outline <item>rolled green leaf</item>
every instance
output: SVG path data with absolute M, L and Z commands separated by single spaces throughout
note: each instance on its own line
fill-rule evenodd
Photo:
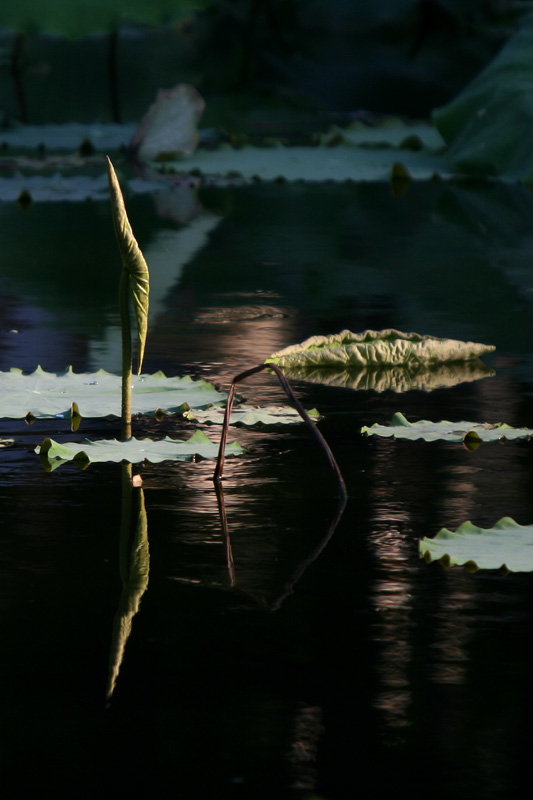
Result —
M 149 270 L 141 250 L 134 235 L 128 218 L 120 185 L 111 161 L 107 156 L 109 182 L 114 228 L 122 259 L 123 267 L 128 276 L 131 290 L 138 332 L 138 340 L 139 346 L 137 371 L 140 375 L 144 355 L 148 326 L 149 296 Z

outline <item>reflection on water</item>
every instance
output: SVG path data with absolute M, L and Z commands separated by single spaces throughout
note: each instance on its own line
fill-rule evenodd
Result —
M 146 569 L 120 583 L 116 550 L 120 516 L 115 494 L 120 483 L 115 465 L 91 465 L 83 474 L 73 466 L 45 474 L 32 450 L 47 435 L 72 438 L 66 422 L 4 423 L 0 435 L 18 440 L 0 455 L 0 610 L 5 762 L 17 780 L 69 794 L 81 781 L 157 796 L 178 791 L 192 797 L 279 797 L 312 793 L 330 800 L 357 796 L 364 776 L 379 790 L 476 800 L 508 799 L 529 766 L 531 575 L 471 574 L 426 563 L 418 557 L 418 539 L 467 520 L 489 527 L 507 513 L 524 525 L 533 519 L 531 442 L 483 445 L 473 453 L 453 444 L 364 439 L 359 429 L 401 411 L 410 419 L 466 419 L 532 426 L 533 330 L 530 302 L 532 196 L 519 187 L 414 186 L 400 199 L 385 186 L 264 186 L 202 192 L 203 211 L 193 203 L 187 226 L 176 207 L 157 217 L 152 198 L 135 196 L 128 205 L 134 227 L 157 272 L 146 370 L 200 375 L 225 383 L 277 350 L 315 334 L 388 327 L 497 344 L 491 378 L 399 392 L 378 385 L 332 386 L 298 379 L 294 384 L 305 406 L 325 413 L 320 425 L 345 475 L 350 501 L 339 519 L 335 481 L 304 426 L 231 431 L 247 449 L 246 457 L 226 462 L 224 490 L 225 525 L 212 481 L 213 461 L 140 466 L 150 527 L 150 587 L 145 591 Z M 76 372 L 115 363 L 116 284 L 109 267 L 115 248 L 107 206 L 33 206 L 26 215 L 2 205 L 2 366 L 30 369 L 48 341 L 45 368 L 58 371 L 71 362 Z M 136 610 L 118 680 L 111 669 L 112 703 L 104 711 L 109 635 L 121 590 L 124 594 L 116 629 L 127 633 Z M 275 377 L 260 373 L 241 388 L 249 402 L 261 405 L 282 399 Z M 138 419 L 138 434 L 156 437 L 189 433 L 188 421 Z M 78 435 L 116 436 L 116 420 L 84 421 Z M 85 285 L 72 280 L 72 263 L 82 272 L 93 267 L 95 279 Z M 113 665 L 124 653 L 118 634 Z

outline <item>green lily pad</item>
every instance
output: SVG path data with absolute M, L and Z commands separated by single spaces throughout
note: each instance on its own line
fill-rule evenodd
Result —
M 429 392 L 436 389 L 448 388 L 464 382 L 469 382 L 494 376 L 496 372 L 478 359 L 447 364 L 392 366 L 359 368 L 355 367 L 338 368 L 315 366 L 283 367 L 283 372 L 289 380 L 300 380 L 323 385 L 367 391 L 372 390 L 378 392 L 393 391 L 397 393 L 416 390 Z
M 275 406 L 257 407 L 242 405 L 232 411 L 230 421 L 231 425 L 241 426 L 293 424 L 303 422 L 302 418 L 295 409 L 289 406 Z M 222 424 L 224 420 L 225 408 L 214 406 L 207 409 L 187 410 L 183 412 L 183 416 L 187 419 L 201 423 L 209 423 Z M 307 412 L 314 421 L 318 421 L 321 417 L 317 409 L 313 409 Z
M 443 178 L 450 178 L 456 175 L 443 155 L 425 149 L 399 151 L 395 148 L 370 148 L 341 144 L 335 147 L 327 146 L 285 146 L 278 144 L 268 147 L 247 146 L 237 149 L 225 144 L 215 149 L 197 149 L 193 155 L 183 160 L 165 162 L 163 168 L 166 173 L 191 174 L 207 178 L 226 178 L 232 182 L 253 180 L 274 181 L 280 179 L 287 181 L 388 181 L 397 173 L 398 163 L 402 166 L 407 176 L 415 180 L 432 180 L 437 175 Z
M 210 440 L 203 431 L 197 430 L 186 442 L 166 437 L 162 440 L 140 439 L 133 438 L 124 442 L 116 440 L 103 440 L 91 441 L 87 439 L 80 442 L 72 442 L 61 444 L 49 438 L 45 439 L 42 444 L 35 449 L 36 453 L 45 458 L 51 463 L 73 461 L 82 467 L 92 462 L 123 462 L 138 463 L 144 461 L 158 463 L 168 460 L 186 461 L 198 457 L 205 459 L 217 458 L 219 444 Z M 244 454 L 244 448 L 236 441 L 226 447 L 226 456 Z
M 0 372 L 0 418 L 20 419 L 29 415 L 33 418 L 71 417 L 72 402 L 77 404 L 81 416 L 87 418 L 112 416 L 121 417 L 121 377 L 102 370 L 94 373 L 74 373 L 70 367 L 65 372 L 49 373 L 38 367 L 34 373 L 27 375 L 18 369 L 12 369 L 8 372 Z M 132 413 L 153 413 L 159 408 L 170 411 L 176 411 L 185 403 L 192 407 L 202 407 L 225 400 L 227 395 L 217 391 L 213 385 L 204 380 L 194 381 L 189 377 L 167 377 L 161 372 L 143 375 L 133 377 Z
M 425 363 L 431 364 L 471 360 L 494 350 L 494 346 L 441 338 L 413 333 L 404 333 L 394 329 L 378 331 L 368 330 L 358 334 L 345 330 L 336 335 L 311 337 L 300 344 L 290 346 L 271 355 L 266 361 L 275 363 L 282 367 L 315 366 L 342 367 L 353 366 L 360 367 Z
M 411 423 L 399 411 L 393 416 L 390 425 L 380 425 L 376 423 L 369 427 L 364 425 L 360 432 L 369 435 L 377 435 L 383 437 L 391 437 L 415 440 L 435 441 L 439 440 L 455 442 L 460 442 L 466 439 L 488 442 L 498 441 L 504 439 L 511 440 L 528 438 L 533 436 L 533 429 L 521 428 L 515 428 L 503 423 L 476 423 L 463 421 L 457 422 L 444 421 L 434 422 L 423 420 Z
M 477 569 L 487 569 L 496 570 L 504 568 L 511 572 L 533 572 L 533 525 L 522 526 L 509 517 L 503 517 L 490 529 L 480 528 L 469 521 L 465 522 L 454 532 L 444 528 L 439 531 L 433 539 L 425 537 L 419 543 L 419 553 L 427 562 L 440 561 L 445 566 L 462 565 L 473 571 Z
M 461 93 L 448 104 L 434 112 L 434 120 L 449 147 L 448 155 L 451 163 L 459 170 L 477 176 L 501 176 L 513 181 L 519 180 L 529 185 L 533 185 L 533 153 L 528 143 L 533 117 L 533 60 L 531 56 L 533 44 L 533 13 L 523 17 L 520 27 L 509 39 L 496 58 L 491 61 Z

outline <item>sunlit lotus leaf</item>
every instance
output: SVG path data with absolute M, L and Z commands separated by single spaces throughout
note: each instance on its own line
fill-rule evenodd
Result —
M 23 418 L 30 414 L 35 418 L 70 417 L 73 401 L 77 404 L 81 417 L 88 418 L 112 416 L 121 417 L 121 377 L 101 370 L 93 373 L 74 373 L 70 367 L 65 372 L 49 373 L 38 367 L 34 373 L 27 375 L 15 368 L 7 372 L 0 372 L 0 418 Z M 167 377 L 161 372 L 153 374 L 143 374 L 133 378 L 132 399 L 132 413 L 154 413 L 158 408 L 176 412 L 185 402 L 192 408 L 202 407 L 225 400 L 227 395 L 217 391 L 213 385 L 204 380 L 194 381 L 189 377 Z
M 129 283 L 133 299 L 133 306 L 137 324 L 139 348 L 138 357 L 138 373 L 140 373 L 143 360 L 148 327 L 149 297 L 149 272 L 147 264 L 135 238 L 128 218 L 120 185 L 111 160 L 107 158 L 109 184 L 111 196 L 111 204 L 114 227 L 122 259 L 123 267 L 129 277 Z
M 217 458 L 220 443 L 211 441 L 202 430 L 198 430 L 186 441 L 178 440 L 167 437 L 161 440 L 141 439 L 133 438 L 127 441 L 107 440 L 72 442 L 61 444 L 49 438 L 45 439 L 41 445 L 36 448 L 35 452 L 50 462 L 62 462 L 73 461 L 81 465 L 93 462 L 121 462 L 138 463 L 144 461 L 159 463 L 166 460 L 179 461 L 186 461 L 197 457 L 206 459 Z M 245 450 L 238 442 L 234 442 L 226 448 L 226 456 L 241 455 Z
M 428 364 L 465 361 L 476 358 L 495 349 L 493 346 L 441 338 L 413 333 L 404 333 L 394 329 L 378 331 L 368 330 L 358 334 L 345 330 L 338 334 L 326 336 L 313 336 L 299 344 L 290 346 L 271 355 L 265 362 L 273 362 L 282 367 L 313 366 L 344 367 L 392 366 L 423 363 Z
M 428 150 L 404 150 L 400 152 L 395 148 L 376 148 L 360 147 L 342 144 L 336 147 L 326 146 L 285 146 L 279 143 L 268 147 L 246 146 L 237 149 L 225 144 L 213 149 L 197 149 L 191 157 L 173 162 L 164 162 L 163 171 L 179 174 L 193 174 L 200 177 L 223 179 L 232 182 L 256 180 L 273 181 L 277 180 L 314 182 L 323 181 L 390 181 L 395 165 L 401 164 L 412 179 L 422 181 L 432 180 L 436 175 L 446 179 L 458 175 L 451 168 L 444 155 Z
M 205 102 L 192 85 L 180 84 L 171 89 L 159 89 L 155 103 L 150 108 L 141 123 L 132 140 L 131 145 L 140 160 L 165 160 L 192 154 L 200 140 L 197 129 L 198 121 L 205 108 Z
M 515 428 L 503 423 L 476 423 L 463 421 L 457 422 L 444 421 L 434 422 L 423 420 L 412 423 L 407 420 L 404 415 L 398 412 L 393 416 L 390 425 L 380 425 L 376 423 L 369 427 L 365 426 L 361 429 L 362 433 L 384 437 L 391 437 L 414 440 L 436 441 L 440 440 L 453 442 L 470 441 L 476 441 L 492 442 L 504 439 L 509 440 L 529 438 L 533 436 L 533 429 L 521 428 Z
M 491 529 L 483 529 L 468 521 L 463 524 L 455 532 L 442 528 L 433 539 L 425 537 L 419 543 L 419 554 L 427 561 L 441 561 L 444 566 L 463 565 L 471 571 L 478 569 L 489 569 L 493 570 L 504 569 L 511 572 L 533 572 L 533 525 L 520 525 L 509 517 L 503 517 Z
M 229 424 L 239 426 L 268 425 L 283 425 L 303 422 L 302 418 L 295 409 L 289 406 L 275 406 L 255 407 L 247 405 L 243 405 L 233 409 Z M 223 423 L 225 412 L 224 408 L 213 406 L 207 409 L 186 410 L 182 413 L 185 418 L 201 423 Z M 306 412 L 315 421 L 320 420 L 320 415 L 316 408 Z
M 454 362 L 449 364 L 392 366 L 360 368 L 354 367 L 341 368 L 321 367 L 284 367 L 283 372 L 289 380 L 300 380 L 329 386 L 333 386 L 355 390 L 363 390 L 404 392 L 413 390 L 426 391 L 451 387 L 464 382 L 470 382 L 495 375 L 495 372 L 477 358 L 466 362 Z

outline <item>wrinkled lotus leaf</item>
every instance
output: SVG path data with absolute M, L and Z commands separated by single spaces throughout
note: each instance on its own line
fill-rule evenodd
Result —
M 393 170 L 400 163 L 412 179 L 425 181 L 433 179 L 437 175 L 443 178 L 452 178 L 455 174 L 443 155 L 425 150 L 398 150 L 394 148 L 377 148 L 359 147 L 342 144 L 336 147 L 324 146 L 313 147 L 276 145 L 269 147 L 246 146 L 237 149 L 225 144 L 215 149 L 197 149 L 190 158 L 173 162 L 165 162 L 164 171 L 180 174 L 193 174 L 207 177 L 224 177 L 232 181 L 245 181 L 256 180 L 273 181 L 279 179 L 290 181 L 389 181 L 393 175 Z
M 340 369 L 328 367 L 283 367 L 284 374 L 290 380 L 300 380 L 329 386 L 333 386 L 355 390 L 372 390 L 378 392 L 393 391 L 397 393 L 416 390 L 428 392 L 437 389 L 451 387 L 464 382 L 470 382 L 495 375 L 495 371 L 489 368 L 478 359 L 468 361 L 427 366 L 427 365 L 390 366 L 361 368 L 351 367 Z
M 242 405 L 231 412 L 230 425 L 243 426 L 292 424 L 303 422 L 302 418 L 294 408 L 287 406 L 275 406 L 257 407 Z M 197 410 L 185 410 L 182 415 L 187 419 L 201 423 L 215 423 L 222 424 L 224 420 L 225 408 L 213 406 L 207 409 Z M 306 412 L 315 422 L 322 418 L 316 408 Z
M 404 415 L 399 412 L 393 416 L 390 425 L 380 425 L 376 423 L 369 427 L 362 427 L 361 432 L 366 434 L 415 440 L 435 441 L 439 440 L 455 442 L 460 442 L 466 439 L 488 442 L 497 441 L 504 439 L 510 440 L 528 438 L 533 436 L 533 429 L 521 428 L 515 428 L 503 423 L 475 423 L 463 421 L 457 422 L 444 421 L 436 422 L 421 420 L 414 423 L 408 422 Z
M 167 160 L 185 155 L 192 155 L 199 141 L 197 127 L 198 121 L 205 108 L 205 102 L 193 86 L 180 84 L 171 89 L 159 89 L 156 100 L 144 117 L 130 144 L 140 160 Z
M 125 461 L 132 463 L 147 461 L 158 463 L 166 460 L 185 461 L 197 457 L 208 459 L 216 458 L 218 454 L 219 444 L 210 440 L 203 431 L 197 430 L 186 442 L 167 437 L 161 440 L 139 439 L 133 438 L 127 441 L 107 440 L 73 442 L 61 444 L 47 437 L 34 451 L 51 462 L 59 462 L 74 461 L 81 465 L 93 462 L 118 462 Z M 234 442 L 226 448 L 226 455 L 241 455 L 245 450 L 238 442 Z
M 429 364 L 464 361 L 476 358 L 495 349 L 493 346 L 440 338 L 412 333 L 404 333 L 391 328 L 383 331 L 368 330 L 358 334 L 345 330 L 338 334 L 327 336 L 314 336 L 297 345 L 293 345 L 275 353 L 266 359 L 266 363 L 273 362 L 282 367 L 315 366 L 341 367 L 354 366 L 360 367 L 425 363 Z
M 514 181 L 520 180 L 529 185 L 533 184 L 533 152 L 529 144 L 531 127 L 533 123 L 533 60 L 531 56 L 533 45 L 533 13 L 523 18 L 519 29 L 507 42 L 500 52 L 476 78 L 456 97 L 447 105 L 434 112 L 434 120 L 446 141 L 450 146 L 448 153 L 451 162 L 457 169 L 478 176 L 500 175 Z
M 35 418 L 70 417 L 73 401 L 77 404 L 81 417 L 88 418 L 112 416 L 121 417 L 121 377 L 101 370 L 94 373 L 74 373 L 70 367 L 63 373 L 48 373 L 39 368 L 29 376 L 16 369 L 0 373 L 0 418 L 22 419 L 29 414 Z M 227 395 L 217 391 L 213 385 L 204 380 L 194 381 L 189 377 L 167 377 L 161 372 L 133 377 L 132 413 L 153 413 L 159 408 L 175 412 L 185 403 L 194 408 L 206 406 L 225 400 Z
M 463 524 L 454 532 L 442 528 L 433 539 L 425 537 L 419 543 L 419 553 L 427 561 L 441 561 L 444 566 L 463 565 L 471 571 L 478 569 L 489 569 L 493 570 L 504 569 L 511 572 L 533 572 L 533 525 L 522 526 L 509 517 L 504 517 L 490 529 L 483 529 L 468 521 Z

